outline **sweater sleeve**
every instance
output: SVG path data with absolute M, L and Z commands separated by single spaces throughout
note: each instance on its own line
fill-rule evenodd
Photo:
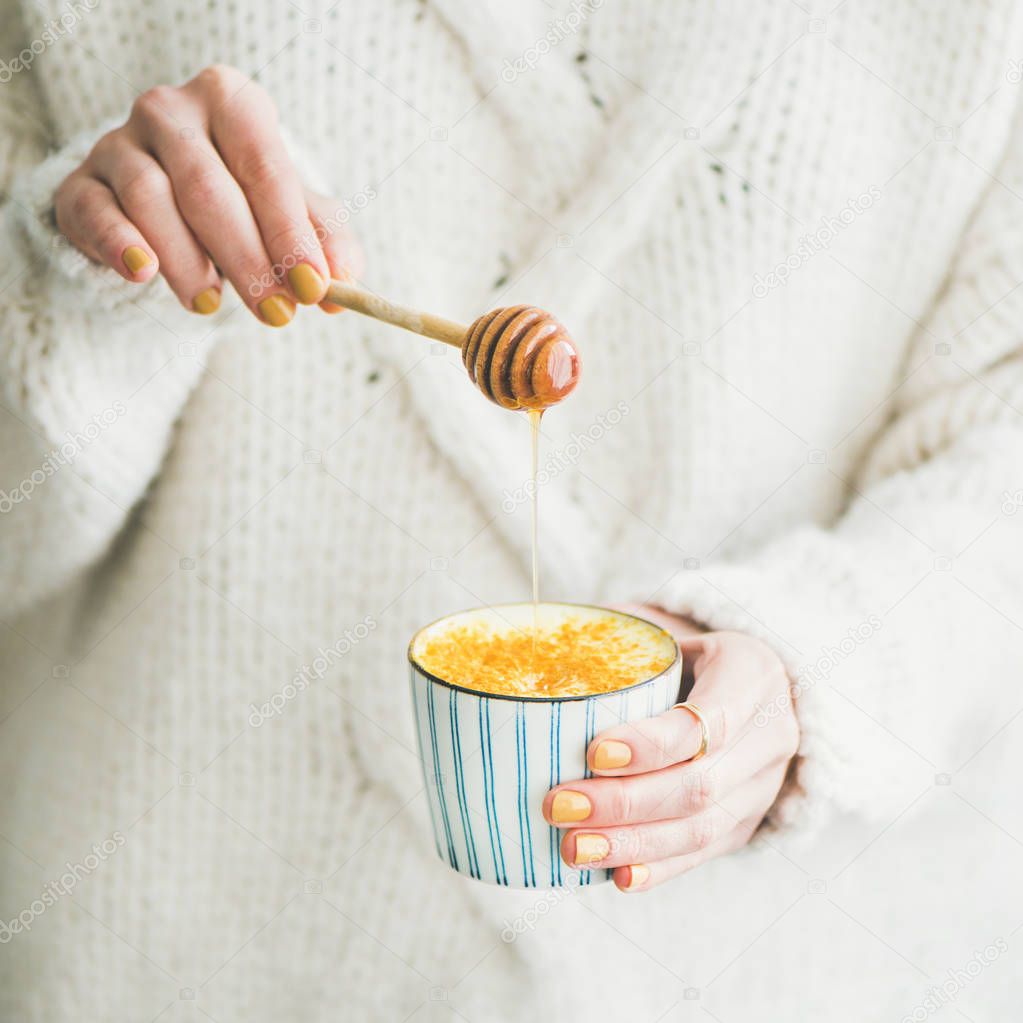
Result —
M 932 785 L 947 783 L 1018 711 L 1017 679 L 1023 659 L 1023 608 L 1018 574 L 1023 563 L 1023 350 L 1023 127 L 1017 118 L 1006 152 L 963 236 L 955 264 L 909 347 L 907 365 L 889 400 L 887 424 L 877 433 L 856 475 L 843 477 L 847 493 L 846 511 L 830 529 L 804 524 L 767 542 L 750 556 L 681 570 L 655 598 L 657 604 L 710 626 L 755 635 L 774 648 L 787 665 L 803 737 L 794 768 L 766 823 L 773 843 L 806 839 L 843 814 L 889 825 Z M 780 707 L 760 707 L 755 723 L 762 723 Z M 826 464 L 809 466 L 808 471 L 831 471 Z
M 132 285 L 109 269 L 95 265 L 60 236 L 55 224 L 53 198 L 56 187 L 82 160 L 105 127 L 90 130 L 53 151 L 44 106 L 34 85 L 35 68 L 22 68 L 6 82 L 0 112 L 0 292 L 3 296 L 3 316 L 0 320 L 0 526 L 0 614 L 7 618 L 60 587 L 102 556 L 155 475 L 169 445 L 173 425 L 202 370 L 202 359 L 230 309 L 210 321 L 187 313 L 160 277 L 145 285 Z M 5 38 L 16 38 L 17 16 L 12 3 L 0 3 Z

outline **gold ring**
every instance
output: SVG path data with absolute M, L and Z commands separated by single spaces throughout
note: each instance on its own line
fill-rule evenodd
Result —
M 680 708 L 689 711 L 699 724 L 701 731 L 701 742 L 698 751 L 687 762 L 692 763 L 704 757 L 708 752 L 710 740 L 710 730 L 703 712 L 698 706 L 690 702 L 682 702 L 674 705 L 672 709 Z

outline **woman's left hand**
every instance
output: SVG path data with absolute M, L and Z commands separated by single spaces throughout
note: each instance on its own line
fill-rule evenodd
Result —
M 688 698 L 701 711 L 710 731 L 707 754 L 696 760 L 703 734 L 699 720 L 688 709 L 677 707 L 653 718 L 618 725 L 594 737 L 587 751 L 587 763 L 595 777 L 562 784 L 548 792 L 542 807 L 547 821 L 565 830 L 560 855 L 571 867 L 614 868 L 614 881 L 621 891 L 642 891 L 747 843 L 776 798 L 800 739 L 785 669 L 776 654 L 759 640 L 733 631 L 685 635 L 680 641 L 684 659 L 691 663 L 695 682 Z

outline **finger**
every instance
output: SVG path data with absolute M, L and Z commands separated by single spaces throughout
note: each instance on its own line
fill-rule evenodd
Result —
M 737 632 L 712 632 L 679 638 L 679 645 L 684 658 L 690 665 L 695 681 L 688 698 L 702 707 L 728 704 L 730 693 L 741 692 L 747 712 L 737 716 L 733 724 L 743 724 L 752 714 L 752 707 L 758 699 L 769 699 L 777 694 L 789 692 L 788 679 L 782 662 L 770 648 L 752 637 Z
M 687 700 L 698 706 L 709 731 L 707 749 L 711 753 L 725 749 L 751 719 L 758 699 L 771 700 L 778 694 L 788 692 L 788 683 L 782 663 L 763 643 L 738 633 L 718 632 L 680 638 L 679 643 L 684 659 L 692 665 L 695 682 Z M 695 713 L 683 707 L 675 707 L 657 717 L 620 725 L 601 733 L 592 741 L 587 753 L 587 761 L 592 771 L 604 775 L 624 775 L 642 773 L 692 759 L 701 750 L 704 731 Z
M 168 168 L 178 204 L 188 224 L 220 270 L 257 317 L 272 327 L 285 326 L 294 316 L 295 304 L 289 293 L 277 279 L 254 218 L 242 191 L 212 148 L 205 143 L 196 141 L 192 153 L 171 157 Z
M 284 326 L 292 319 L 296 306 L 287 290 L 273 275 L 271 262 L 245 195 L 204 133 L 205 129 L 192 108 L 179 109 L 173 117 L 167 113 L 167 99 L 157 90 L 158 98 L 147 103 L 145 93 L 136 103 L 132 115 L 142 139 L 169 176 L 178 208 L 200 244 L 257 318 L 272 326 Z
M 750 781 L 733 795 L 728 808 L 718 805 L 689 817 L 616 827 L 575 829 L 567 832 L 561 842 L 561 855 L 567 864 L 577 867 L 611 867 L 652 862 L 702 851 L 722 840 L 742 821 L 750 817 L 760 819 L 770 806 L 777 791 L 774 776 L 763 775 Z
M 325 312 L 331 315 L 335 315 L 346 311 L 345 307 L 325 300 L 319 303 L 319 307 Z M 336 280 L 347 281 L 353 278 L 345 271 L 338 273 L 332 272 L 332 278 Z
M 710 811 L 690 817 L 615 828 L 597 829 L 577 829 L 566 832 L 561 842 L 561 857 L 569 866 L 587 868 L 608 868 L 636 863 L 644 863 L 699 851 L 715 843 L 729 830 L 730 818 L 714 807 Z
M 797 750 L 801 733 L 794 712 L 789 678 L 781 659 L 762 642 L 744 634 L 731 632 L 718 632 L 680 639 L 680 648 L 692 667 L 694 682 L 688 700 L 698 706 L 710 724 L 712 750 L 726 749 L 754 726 L 768 734 L 777 749 L 792 757 Z M 764 707 L 774 709 L 772 713 L 762 713 Z
M 65 237 L 94 261 L 109 266 L 129 281 L 140 283 L 150 280 L 160 269 L 157 255 L 136 226 L 125 216 L 111 190 L 89 174 L 80 171 L 73 174 L 61 184 L 55 198 L 55 209 L 58 228 Z
M 788 759 L 787 751 L 782 751 L 767 730 L 750 728 L 729 750 L 689 763 L 676 765 L 633 777 L 599 777 L 568 782 L 548 792 L 542 805 L 542 812 L 549 823 L 559 827 L 577 826 L 583 822 L 588 826 L 612 826 L 688 816 L 706 811 L 768 767 L 782 768 Z
M 148 154 L 123 136 L 111 135 L 100 141 L 89 157 L 89 165 L 113 192 L 125 213 L 141 231 L 156 252 L 163 275 L 185 308 L 204 314 L 213 313 L 220 306 L 221 282 L 218 273 L 178 210 L 170 180 L 161 166 Z
M 330 278 L 337 280 L 357 279 L 362 274 L 365 263 L 363 251 L 356 237 L 346 224 L 347 208 L 307 189 L 306 194 L 309 217 L 328 263 Z M 344 311 L 344 307 L 322 300 L 319 307 L 332 315 Z
M 640 863 L 616 867 L 613 873 L 613 881 L 620 891 L 629 893 L 645 891 L 695 868 L 715 858 L 737 850 L 747 844 L 755 831 L 756 825 L 744 822 L 741 826 L 735 828 L 723 839 L 700 851 L 649 863 Z
M 691 760 L 702 750 L 703 730 L 697 717 L 685 708 L 675 707 L 655 717 L 617 725 L 597 735 L 591 742 L 587 752 L 587 764 L 593 773 L 605 776 L 622 776 L 646 773 Z M 728 730 L 723 706 L 705 701 L 700 707 L 709 728 L 708 750 L 722 750 Z
M 244 87 L 211 114 L 210 135 L 218 151 L 245 194 L 277 276 L 286 276 L 293 296 L 302 304 L 317 304 L 324 297 L 329 277 L 328 263 L 309 219 L 304 191 L 278 132 L 274 110 L 260 89 Z

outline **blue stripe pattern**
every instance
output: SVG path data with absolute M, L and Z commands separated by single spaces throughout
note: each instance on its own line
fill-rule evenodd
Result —
M 418 748 L 425 772 L 425 745 L 420 726 L 419 702 L 417 693 L 417 689 L 414 679 L 411 687 L 416 727 L 416 735 Z M 429 790 L 429 785 L 425 784 L 424 789 L 438 856 L 443 857 L 443 853 L 440 844 L 436 813 Z M 426 780 L 424 776 L 424 784 Z
M 494 797 L 492 744 L 490 722 L 489 701 L 479 698 L 478 703 L 479 730 L 483 773 L 483 787 L 495 874 L 498 883 L 507 886 L 508 881 Z M 484 736 L 484 718 L 486 722 Z
M 595 700 L 587 700 L 585 706 L 585 740 L 584 753 L 588 750 L 595 733 L 594 722 L 594 718 Z M 588 759 L 584 771 L 584 778 L 588 778 L 592 777 L 592 773 L 588 765 Z
M 461 737 L 458 721 L 458 694 L 453 689 L 449 691 L 449 715 L 452 737 L 452 750 L 457 796 L 469 863 L 470 876 L 480 878 L 478 859 L 470 821 L 468 803 L 465 790 L 464 773 L 462 762 Z
M 447 846 L 450 865 L 458 870 L 458 861 L 455 850 L 448 816 L 440 766 L 439 748 L 438 748 L 434 702 L 434 687 L 430 685 L 427 689 L 427 704 L 433 756 L 434 775 Z
M 515 718 L 516 732 L 516 747 L 518 762 L 518 803 L 520 836 L 524 879 L 527 886 L 535 887 L 536 882 L 530 819 L 531 815 L 528 800 L 528 760 L 526 742 L 525 708 L 520 704 L 516 704 Z
M 586 700 L 585 709 L 585 740 L 584 751 L 587 751 L 596 732 L 595 723 L 595 716 L 596 700 Z M 581 886 L 592 884 L 593 871 L 589 870 L 579 870 L 579 881 Z M 588 758 L 583 777 L 588 778 L 593 776 L 588 764 Z
M 560 856 L 561 829 L 551 827 L 543 818 L 539 805 L 546 791 L 577 776 L 593 777 L 583 757 L 596 733 L 615 722 L 650 716 L 673 705 L 678 695 L 678 674 L 638 689 L 577 701 L 525 702 L 489 698 L 443 686 L 412 671 L 412 696 L 417 738 L 425 776 L 427 800 L 438 855 L 463 875 L 509 887 L 587 886 L 612 876 L 608 869 L 579 870 L 565 865 Z M 447 690 L 448 714 L 439 713 L 435 703 Z M 505 844 L 520 848 L 506 852 Z
M 562 704 L 558 702 L 550 705 L 549 755 L 550 759 L 549 788 L 554 788 L 561 780 L 560 755 L 560 729 Z M 551 825 L 549 829 L 550 851 L 550 878 L 552 886 L 560 886 L 562 882 L 562 861 L 560 855 L 560 830 Z

